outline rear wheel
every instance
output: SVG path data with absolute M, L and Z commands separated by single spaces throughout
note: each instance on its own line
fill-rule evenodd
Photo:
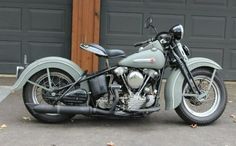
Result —
M 211 81 L 212 73 L 212 69 L 204 68 L 200 68 L 202 69 L 195 69 L 195 70 L 191 72 L 197 85 L 201 92 L 204 92 L 208 94 L 200 100 L 198 101 L 197 102 L 196 97 L 184 96 L 182 102 L 176 109 L 177 114 L 185 121 L 188 123 L 193 124 L 205 125 L 209 124 L 213 122 L 219 118 L 223 112 L 226 106 L 227 100 L 227 95 L 224 83 L 221 78 L 220 78 L 218 73 L 216 73 L 212 83 L 212 85 L 209 89 L 209 86 Z M 188 83 L 185 81 L 183 85 L 183 95 L 192 94 L 190 89 Z
M 59 96 L 63 94 L 64 91 L 56 92 L 51 92 L 45 89 L 54 89 L 62 87 L 71 83 L 74 81 L 72 77 L 67 73 L 61 70 L 57 69 L 47 69 L 49 70 L 44 70 L 40 71 L 32 76 L 30 79 L 31 83 L 28 82 L 24 87 L 23 90 L 23 96 L 24 102 L 29 112 L 37 119 L 40 121 L 48 123 L 52 123 L 61 122 L 68 120 L 74 116 L 72 115 L 52 114 L 51 113 L 41 114 L 35 112 L 28 106 L 26 104 L 48 104 L 52 105 L 54 100 L 53 98 L 59 97 Z M 58 102 L 58 104 L 64 104 L 59 102 Z

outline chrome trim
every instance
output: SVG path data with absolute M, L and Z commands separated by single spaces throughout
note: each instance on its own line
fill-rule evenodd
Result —
M 188 57 L 185 52 L 183 48 L 181 43 L 179 42 L 178 41 L 177 46 L 182 56 L 185 61 L 188 61 Z
M 216 73 L 216 69 L 214 69 L 210 82 L 209 86 L 207 90 L 207 94 L 208 96 L 208 92 L 209 92 L 212 85 L 212 83 L 214 79 Z
M 156 59 L 154 58 L 148 58 L 146 59 L 137 59 L 133 60 L 133 62 L 138 63 L 152 63 L 156 62 Z
M 93 46 L 88 45 L 84 44 L 81 44 L 80 47 L 85 50 L 91 52 L 95 54 L 97 54 L 101 56 L 105 56 L 106 58 L 107 54 L 104 53 L 104 52 Z
M 22 66 L 17 66 L 16 69 L 16 78 L 18 79 L 21 74 L 25 68 Z
M 180 25 L 181 33 L 182 31 L 181 35 L 181 39 L 183 39 L 184 35 L 184 29 L 182 25 Z

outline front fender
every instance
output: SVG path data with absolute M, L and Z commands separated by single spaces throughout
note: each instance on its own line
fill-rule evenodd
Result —
M 22 73 L 18 79 L 15 83 L 11 88 L 12 91 L 16 91 L 22 88 L 31 77 L 36 73 L 44 69 L 51 68 L 57 68 L 62 70 L 68 73 L 69 74 L 76 80 L 80 77 L 83 72 L 79 67 L 78 65 L 67 59 L 59 57 L 47 57 L 37 60 L 26 67 L 26 68 Z
M 165 97 L 165 109 L 167 110 L 172 109 L 176 109 L 174 108 L 178 107 L 182 100 L 182 86 L 184 81 L 184 77 L 181 72 L 180 69 L 173 69 L 170 75 L 167 80 L 165 87 L 164 95 Z M 218 64 L 212 60 L 205 58 L 200 57 L 196 57 L 188 60 L 187 65 L 190 70 L 191 71 L 197 68 L 202 67 L 208 67 L 220 70 L 223 68 Z

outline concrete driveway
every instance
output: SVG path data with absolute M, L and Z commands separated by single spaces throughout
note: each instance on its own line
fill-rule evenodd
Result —
M 108 142 L 112 141 L 117 146 L 236 146 L 236 122 L 234 118 L 230 117 L 232 115 L 236 115 L 236 83 L 231 83 L 227 85 L 229 102 L 225 111 L 221 118 L 211 125 L 194 128 L 192 128 L 181 120 L 174 111 L 161 111 L 153 114 L 147 118 L 119 120 L 91 118 L 82 116 L 78 116 L 73 119 L 73 121 L 61 124 L 45 124 L 37 122 L 26 110 L 22 102 L 21 92 L 18 92 L 11 95 L 0 104 L 0 126 L 4 124 L 8 127 L 0 129 L 0 146 L 106 146 Z M 13 78 L 0 78 L 0 85 L 12 84 L 15 79 Z

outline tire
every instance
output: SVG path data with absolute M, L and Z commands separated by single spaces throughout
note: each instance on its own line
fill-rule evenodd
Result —
M 23 88 L 23 100 L 25 105 L 27 109 L 31 114 L 34 117 L 38 120 L 42 122 L 49 123 L 57 123 L 66 121 L 72 118 L 74 115 L 51 114 L 45 114 L 37 113 L 32 109 L 28 106 L 26 105 L 27 103 L 36 104 L 42 104 L 42 102 L 44 102 L 43 104 L 52 104 L 53 101 L 49 99 L 46 99 L 47 95 L 52 94 L 47 91 L 27 82 L 27 83 Z M 49 69 L 50 71 L 50 75 L 53 87 L 61 87 L 69 83 L 72 83 L 74 80 L 69 74 L 61 70 L 57 69 Z M 30 78 L 30 81 L 39 84 L 43 86 L 49 87 L 48 80 L 47 72 L 46 70 L 42 70 L 35 74 Z M 39 101 L 40 95 L 41 97 L 40 103 Z M 39 94 L 37 93 L 35 92 L 39 92 Z M 62 81 L 61 82 L 61 83 L 58 82 Z M 40 91 L 41 89 L 41 93 Z
M 227 100 L 227 94 L 223 80 L 222 80 L 217 72 L 216 72 L 215 76 L 213 80 L 212 85 L 207 96 L 203 97 L 203 100 L 199 102 L 194 102 L 193 98 L 189 97 L 183 97 L 181 104 L 175 109 L 177 113 L 183 120 L 189 124 L 207 125 L 212 123 L 218 119 L 222 114 L 223 113 L 226 106 Z M 199 68 L 192 71 L 192 74 L 196 83 L 199 87 L 201 91 L 206 91 L 209 85 L 212 76 L 213 70 L 209 68 Z M 183 94 L 187 93 L 191 93 L 189 91 L 188 83 L 184 80 L 183 87 Z M 210 104 L 209 109 L 207 106 L 206 111 L 204 111 L 205 105 L 211 103 L 211 98 L 214 98 L 212 104 Z M 207 83 L 208 81 L 208 85 L 204 86 L 203 82 Z M 195 108 L 197 109 L 199 110 L 195 110 Z

